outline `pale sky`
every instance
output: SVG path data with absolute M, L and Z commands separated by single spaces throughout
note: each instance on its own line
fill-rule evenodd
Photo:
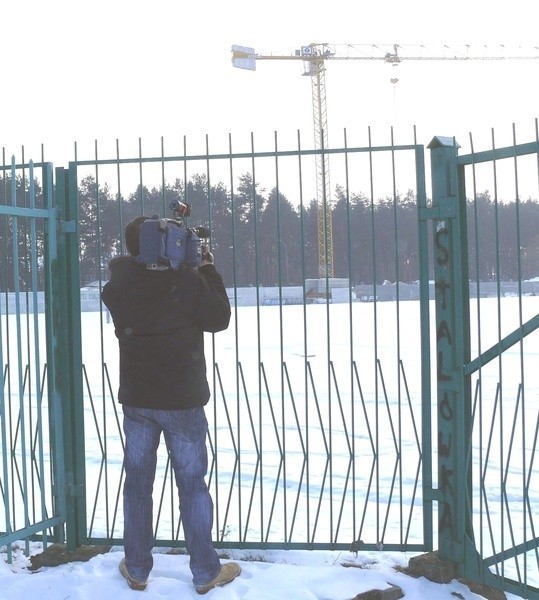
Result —
M 248 142 L 250 132 L 254 132 L 260 149 L 272 149 L 274 130 L 286 146 L 299 129 L 310 144 L 312 137 L 311 85 L 299 62 L 258 62 L 256 73 L 231 67 L 231 44 L 254 47 L 258 53 L 291 53 L 302 45 L 321 42 L 349 44 L 475 44 L 539 45 L 537 30 L 539 10 L 536 0 L 457 0 L 445 3 L 429 0 L 312 0 L 305 2 L 290 0 L 50 0 L 2 1 L 0 7 L 3 72 L 0 99 L 0 144 L 10 156 L 25 145 L 26 157 L 38 155 L 43 142 L 47 159 L 59 164 L 73 158 L 73 143 L 77 141 L 80 158 L 93 158 L 93 142 L 99 140 L 100 158 L 112 157 L 117 137 L 126 153 L 135 155 L 135 142 L 141 136 L 146 148 L 159 149 L 161 135 L 172 152 L 181 147 L 185 134 L 191 149 L 202 147 L 206 133 L 210 135 L 211 151 L 222 151 L 232 133 L 237 149 Z M 412 143 L 411 125 L 417 125 L 420 143 L 427 144 L 434 135 L 463 136 L 489 134 L 492 126 L 500 137 L 508 134 L 515 121 L 523 141 L 534 140 L 534 118 L 539 115 L 539 60 L 519 62 L 421 63 L 404 62 L 396 69 L 382 62 L 350 61 L 327 63 L 328 130 L 334 145 L 342 146 L 342 129 L 346 127 L 350 143 L 365 144 L 368 125 L 373 128 L 374 141 L 388 143 L 390 125 L 394 125 L 398 143 Z M 390 83 L 398 70 L 399 84 Z

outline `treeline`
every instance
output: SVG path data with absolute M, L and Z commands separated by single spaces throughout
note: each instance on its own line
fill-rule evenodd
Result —
M 208 226 L 211 231 L 211 247 L 227 286 L 274 285 L 301 285 L 306 278 L 319 278 L 318 233 L 318 207 L 315 200 L 299 205 L 274 188 L 266 193 L 245 173 L 232 193 L 223 183 L 209 185 L 206 175 L 195 175 L 186 184 L 180 179 L 159 188 L 139 187 L 125 198 L 114 193 L 107 184 L 99 185 L 91 175 L 79 182 L 79 226 L 81 286 L 108 277 L 107 263 L 115 256 L 124 253 L 123 228 L 128 221 L 140 214 L 171 217 L 170 203 L 175 200 L 191 204 L 191 214 L 186 223 L 187 227 Z M 343 188 L 337 187 L 332 201 L 333 277 L 348 278 L 352 284 L 392 281 L 412 282 L 419 279 L 418 209 L 414 192 L 373 201 L 364 194 L 347 194 Z M 484 280 L 530 278 L 539 275 L 539 203 L 535 200 L 508 203 L 494 202 L 487 191 L 468 201 L 468 242 L 470 278 Z M 3 256 L 0 267 L 2 289 L 14 289 L 13 220 L 5 216 L 0 218 L 1 249 Z M 29 259 L 32 233 L 27 219 L 18 218 L 17 244 L 19 256 L 18 273 L 19 281 L 31 281 L 32 265 Z M 28 191 L 28 183 L 17 179 L 18 206 L 25 206 Z M 42 252 L 43 233 L 38 226 L 35 234 L 38 253 Z M 0 191 L 10 189 L 9 176 L 4 181 L 0 176 Z M 429 225 L 429 255 L 432 254 L 432 227 Z M 41 197 L 41 189 L 36 181 L 37 206 Z M 0 204 L 10 204 L 5 193 L 0 199 Z

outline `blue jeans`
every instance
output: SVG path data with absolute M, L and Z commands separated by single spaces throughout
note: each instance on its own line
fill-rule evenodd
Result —
M 213 503 L 205 479 L 208 463 L 206 442 L 207 422 L 203 407 L 185 410 L 160 410 L 123 406 L 125 442 L 124 464 L 125 468 L 124 496 L 124 541 L 126 566 L 131 577 L 146 582 L 153 565 L 152 549 L 154 540 L 153 527 L 153 505 L 152 494 L 157 462 L 157 451 L 162 431 L 169 452 L 179 493 L 179 504 L 194 586 L 204 585 L 220 573 L 221 564 L 212 543 Z

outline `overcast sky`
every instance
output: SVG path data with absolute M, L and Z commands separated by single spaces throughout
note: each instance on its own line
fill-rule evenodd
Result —
M 253 46 L 258 53 L 293 52 L 302 45 L 312 43 L 384 43 L 448 45 L 460 43 L 480 44 L 539 45 L 537 30 L 539 11 L 536 0 L 457 0 L 445 3 L 428 0 L 312 0 L 305 2 L 290 0 L 28 0 L 1 3 L 2 90 L 0 94 L 0 144 L 10 156 L 24 144 L 28 159 L 43 142 L 47 159 L 57 163 L 70 160 L 76 140 L 83 159 L 89 156 L 95 139 L 99 140 L 101 158 L 111 154 L 117 137 L 128 155 L 133 142 L 141 136 L 147 149 L 159 147 L 161 135 L 172 152 L 181 146 L 186 134 L 191 148 L 199 147 L 207 133 L 215 152 L 225 145 L 231 132 L 239 149 L 253 131 L 261 149 L 271 149 L 274 130 L 286 146 L 299 129 L 308 141 L 313 138 L 310 79 L 302 76 L 301 62 L 258 62 L 256 73 L 231 67 L 231 44 Z M 539 60 L 518 62 L 428 63 L 404 62 L 396 69 L 382 62 L 347 61 L 327 63 L 328 128 L 333 145 L 341 145 L 342 129 L 346 126 L 350 142 L 365 145 L 368 125 L 372 126 L 375 143 L 387 142 L 389 126 L 394 125 L 398 143 L 412 142 L 411 125 L 417 125 L 420 142 L 428 144 L 433 135 L 489 134 L 493 126 L 501 139 L 516 121 L 522 142 L 534 140 L 534 119 L 539 113 Z

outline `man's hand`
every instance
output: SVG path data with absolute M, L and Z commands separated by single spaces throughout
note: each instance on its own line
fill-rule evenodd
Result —
M 209 247 L 208 245 L 202 245 L 201 248 L 201 260 L 199 264 L 199 267 L 214 263 L 214 257 L 212 253 L 210 252 Z

